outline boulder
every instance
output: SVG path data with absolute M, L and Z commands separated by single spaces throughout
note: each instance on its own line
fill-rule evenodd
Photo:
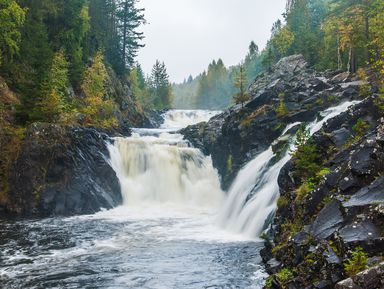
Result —
M 119 182 L 115 173 L 108 163 L 109 154 L 107 144 L 110 140 L 107 135 L 90 128 L 65 127 L 50 124 L 36 123 L 29 127 L 18 158 L 11 172 L 10 181 L 10 205 L 9 210 L 24 215 L 48 216 L 61 215 L 87 214 L 97 212 L 103 208 L 109 209 L 119 205 L 122 201 Z
M 371 205 L 381 204 L 384 203 L 384 177 L 379 177 L 378 179 L 374 181 L 371 185 L 368 186 L 363 188 L 355 194 L 347 201 L 343 202 L 343 205 L 345 208 L 352 207 Z
M 328 204 L 321 210 L 313 224 L 311 229 L 312 233 L 316 239 L 326 239 L 336 232 L 341 227 L 344 220 L 342 214 L 340 210 L 340 201 L 334 200 Z
M 335 289 L 380 289 L 384 288 L 384 263 L 381 264 L 363 271 L 352 277 L 344 280 L 336 284 Z

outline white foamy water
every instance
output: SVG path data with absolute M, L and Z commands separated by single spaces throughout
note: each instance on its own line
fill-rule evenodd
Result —
M 250 237 L 258 237 L 266 228 L 277 207 L 277 202 L 279 195 L 278 177 L 281 169 L 291 159 L 290 152 L 295 149 L 292 142 L 290 148 L 280 160 L 274 164 L 272 162 L 275 156 L 271 147 L 262 153 L 258 155 L 243 168 L 238 174 L 231 186 L 225 203 L 218 217 L 218 223 L 224 228 L 237 233 Z M 330 108 L 321 113 L 321 119 L 318 119 L 308 125 L 311 135 L 320 130 L 327 121 L 345 111 L 350 107 L 358 103 L 357 101 L 343 103 L 335 107 Z M 289 125 L 284 131 L 283 135 L 291 128 L 299 123 Z
M 165 122 L 160 129 L 135 129 L 132 137 L 115 139 L 110 146 L 110 162 L 120 180 L 124 203 L 118 208 L 102 211 L 93 215 L 65 218 L 53 218 L 35 221 L 0 222 L 0 288 L 141 288 L 155 289 L 184 288 L 192 289 L 211 288 L 237 288 L 262 289 L 266 276 L 259 255 L 262 244 L 244 236 L 218 227 L 214 221 L 226 195 L 220 189 L 218 176 L 210 158 L 203 155 L 199 150 L 191 148 L 176 131 L 184 126 L 207 120 L 218 112 L 190 111 L 169 111 L 164 116 Z

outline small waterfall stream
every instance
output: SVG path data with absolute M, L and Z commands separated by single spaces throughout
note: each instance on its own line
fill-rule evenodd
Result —
M 258 155 L 241 170 L 232 184 L 229 190 L 227 198 L 218 218 L 219 225 L 228 230 L 245 235 L 249 237 L 257 237 L 267 228 L 268 224 L 277 207 L 277 200 L 279 197 L 279 187 L 277 182 L 280 171 L 283 167 L 291 158 L 290 151 L 295 149 L 292 141 L 290 147 L 282 158 L 277 162 L 273 164 L 273 160 L 275 156 L 272 150 L 272 146 L 265 151 Z M 311 135 L 319 131 L 328 120 L 338 115 L 357 103 L 357 101 L 343 103 L 335 107 L 329 108 L 321 113 L 322 118 L 316 120 L 308 125 Z M 290 129 L 299 123 L 295 123 L 287 126 L 282 135 L 283 136 Z
M 135 129 L 131 138 L 117 138 L 109 147 L 111 158 L 111 164 L 119 179 L 123 196 L 124 206 L 132 207 L 170 203 L 182 207 L 193 207 L 218 209 L 224 197 L 217 172 L 213 167 L 211 158 L 205 156 L 197 149 L 188 147 L 187 143 L 180 134 L 174 132 L 182 127 L 207 120 L 218 112 L 209 111 L 183 111 L 175 110 L 164 114 L 164 122 L 160 129 Z

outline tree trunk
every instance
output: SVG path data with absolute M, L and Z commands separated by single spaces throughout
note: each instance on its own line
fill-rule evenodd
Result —
M 338 68 L 339 70 L 342 69 L 342 59 L 341 55 L 340 40 L 338 35 L 337 37 L 337 48 L 338 46 L 337 50 L 338 64 Z

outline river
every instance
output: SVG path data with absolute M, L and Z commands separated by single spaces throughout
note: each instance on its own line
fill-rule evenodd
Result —
M 218 212 L 223 205 L 225 194 L 220 189 L 219 178 L 210 158 L 205 156 L 198 150 L 190 147 L 176 131 L 188 125 L 207 120 L 217 112 L 171 110 L 164 115 L 164 124 L 158 129 L 134 129 L 132 137 L 126 138 L 116 138 L 109 146 L 111 164 L 119 179 L 123 196 L 123 205 L 110 211 L 105 210 L 92 215 L 63 218 L 51 218 L 35 220 L 0 221 L 0 287 L 5 288 L 160 288 L 167 289 L 176 288 L 262 288 L 266 275 L 261 264 L 259 252 L 263 244 L 258 240 L 219 227 Z

